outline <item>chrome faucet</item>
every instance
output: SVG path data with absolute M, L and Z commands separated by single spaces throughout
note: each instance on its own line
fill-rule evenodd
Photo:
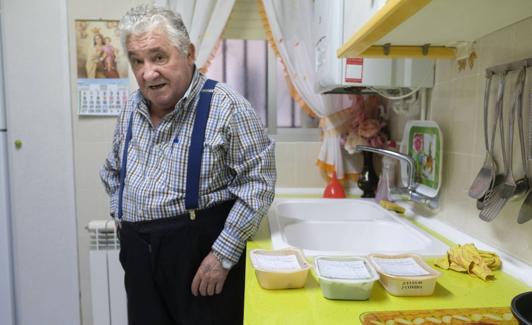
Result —
M 391 191 L 401 194 L 406 194 L 410 200 L 419 203 L 423 204 L 427 206 L 432 209 L 438 208 L 438 202 L 437 198 L 432 198 L 418 192 L 417 193 L 417 188 L 419 184 L 415 182 L 416 168 L 415 163 L 413 159 L 408 155 L 390 150 L 361 145 L 357 145 L 355 148 L 355 152 L 361 152 L 365 151 L 383 155 L 396 159 L 401 160 L 405 162 L 407 166 L 407 172 L 408 178 L 406 187 L 398 187 Z

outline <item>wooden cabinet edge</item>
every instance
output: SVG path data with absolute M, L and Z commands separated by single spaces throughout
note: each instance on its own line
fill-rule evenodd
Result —
M 361 56 L 361 54 L 379 40 L 431 2 L 431 0 L 389 0 L 368 22 L 345 43 L 337 52 L 337 57 L 354 57 Z

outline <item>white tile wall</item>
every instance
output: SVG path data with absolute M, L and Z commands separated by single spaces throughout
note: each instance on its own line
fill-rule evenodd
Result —
M 443 221 L 477 238 L 512 254 L 532 264 L 532 221 L 523 225 L 517 225 L 516 220 L 522 199 L 510 202 L 496 219 L 490 224 L 479 219 L 474 200 L 468 197 L 467 192 L 471 183 L 483 163 L 485 150 L 484 146 L 482 121 L 483 115 L 483 101 L 485 68 L 517 60 L 532 57 L 532 43 L 529 36 L 532 31 L 532 18 L 530 18 L 481 38 L 476 45 L 478 58 L 473 68 L 467 67 L 465 71 L 459 72 L 455 61 L 445 60 L 438 61 L 436 71 L 436 84 L 433 90 L 429 118 L 435 121 L 441 126 L 444 136 L 444 152 L 443 189 L 441 201 L 441 212 L 436 216 Z M 523 174 L 516 132 L 514 143 L 514 176 L 520 178 Z M 532 69 L 528 69 L 528 82 L 526 88 L 526 93 L 532 93 Z M 506 95 L 504 103 L 506 113 L 510 107 L 510 96 Z M 506 89 L 513 90 L 514 76 L 511 76 Z M 492 82 L 491 99 L 496 96 L 496 82 Z M 525 122 L 528 118 L 528 99 L 525 103 Z M 497 139 L 495 148 L 501 148 Z
M 277 187 L 315 187 L 323 188 L 326 184 L 326 180 L 317 166 L 316 161 L 319 153 L 321 142 L 276 142 L 276 151 Z

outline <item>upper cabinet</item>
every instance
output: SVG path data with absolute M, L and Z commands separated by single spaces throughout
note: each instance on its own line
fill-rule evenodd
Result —
M 390 0 L 386 1 L 378 0 L 345 1 L 345 14 L 352 14 L 351 30 L 344 30 L 347 40 L 337 51 L 337 57 L 399 57 L 454 58 L 458 47 L 468 44 L 488 34 L 519 21 L 532 16 L 532 0 Z

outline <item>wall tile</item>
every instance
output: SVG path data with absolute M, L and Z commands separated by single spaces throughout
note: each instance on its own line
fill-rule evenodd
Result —
M 476 117 L 478 110 L 479 103 L 478 98 L 478 75 L 470 75 L 470 76 L 462 78 L 453 79 L 451 89 L 451 104 L 454 112 L 453 117 L 453 121 L 459 121 L 470 120 Z
M 532 264 L 532 222 L 517 226 L 516 219 L 522 199 L 509 202 L 493 222 L 489 223 L 482 221 L 478 216 L 479 212 L 476 208 L 476 201 L 468 197 L 468 189 L 483 163 L 485 152 L 483 134 L 483 103 L 485 79 L 484 70 L 489 67 L 532 56 L 532 44 L 529 39 L 532 28 L 532 17 L 516 24 L 488 35 L 478 41 L 478 64 L 476 72 L 456 73 L 447 61 L 440 60 L 437 64 L 437 72 L 441 72 L 437 79 L 432 95 L 430 117 L 439 123 L 444 135 L 443 190 L 441 196 L 441 206 L 437 218 L 485 242 L 510 253 Z M 516 74 L 512 72 L 505 83 L 504 112 L 504 128 L 508 132 L 508 116 L 511 109 L 512 94 L 514 90 Z M 517 128 L 514 137 L 513 158 L 514 177 L 518 178 L 523 176 Z M 498 85 L 498 79 L 494 79 L 491 86 L 488 124 L 491 135 L 494 116 L 494 106 Z M 498 126 L 495 141 L 495 155 L 498 162 L 499 172 L 503 171 L 500 137 Z M 526 98 L 524 119 L 527 130 L 528 103 L 530 99 Z M 528 80 L 526 93 L 532 92 L 532 82 Z M 532 76 L 528 70 L 528 79 Z
M 295 171 L 296 183 L 298 187 L 322 187 L 327 184 L 325 180 L 322 176 L 316 162 L 320 148 L 320 143 L 316 142 L 300 142 L 294 144 L 296 152 L 296 165 L 294 171 Z
M 295 172 L 296 166 L 295 162 L 296 160 L 296 153 L 295 149 L 297 146 L 292 143 L 281 142 L 277 142 L 275 150 L 276 160 L 277 180 L 276 187 L 297 187 Z
M 430 119 L 438 122 L 441 128 L 443 126 L 449 127 L 453 114 L 450 113 L 452 109 L 451 102 L 451 89 L 452 83 L 448 81 L 439 83 L 432 89 L 432 93 L 430 105 L 430 112 L 428 115 Z
M 444 153 L 443 171 L 444 175 L 444 183 L 446 187 L 452 189 L 453 195 L 462 196 L 467 194 L 471 183 L 472 167 L 471 162 L 472 156 L 464 154 Z
M 478 61 L 480 70 L 485 69 L 491 66 L 502 64 L 509 62 L 516 59 L 515 56 L 514 45 L 516 41 L 516 30 L 520 28 L 516 25 L 503 29 L 486 36 L 479 41 Z
M 316 162 L 319 153 L 321 142 L 277 142 L 276 148 L 277 187 L 322 187 L 326 184 L 326 180 L 322 176 L 319 168 L 317 167 Z
M 449 80 L 452 73 L 452 70 L 456 68 L 456 62 L 453 60 L 440 60 L 436 62 L 438 63 L 435 70 L 435 84 L 439 84 L 439 83 L 448 81 Z
M 530 40 L 532 29 L 532 19 L 528 19 L 512 26 L 512 29 L 515 30 L 515 35 L 513 47 L 513 51 L 516 59 L 523 59 L 532 57 L 532 43 Z
M 449 131 L 444 138 L 444 141 L 450 142 L 446 148 L 449 152 L 454 153 L 471 153 L 473 150 L 473 146 L 475 141 L 476 129 L 474 121 L 471 122 L 463 120 L 465 121 L 457 121 L 451 124 Z

